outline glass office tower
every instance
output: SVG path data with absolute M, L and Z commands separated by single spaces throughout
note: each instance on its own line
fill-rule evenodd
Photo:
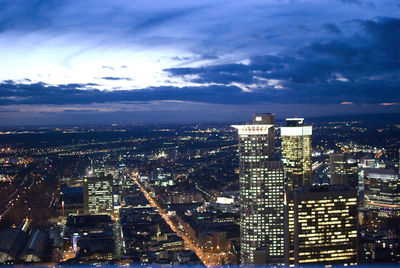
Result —
M 400 216 L 400 181 L 399 176 L 394 169 L 367 168 L 363 170 L 364 176 L 364 198 L 365 206 L 369 211 L 374 212 L 380 216 Z
M 282 152 L 282 159 L 284 162 L 287 179 L 286 184 L 286 190 L 292 191 L 296 190 L 299 186 L 311 186 L 312 182 L 312 165 L 311 161 L 312 145 L 311 141 L 312 127 L 303 125 L 304 118 L 288 118 L 286 121 L 286 126 L 281 128 L 281 136 L 282 142 L 281 146 Z

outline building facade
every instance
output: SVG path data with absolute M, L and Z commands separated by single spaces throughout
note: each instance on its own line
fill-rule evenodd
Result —
M 85 178 L 83 183 L 84 185 L 84 210 L 86 214 L 96 214 L 109 213 L 109 214 L 113 213 L 114 204 L 113 203 L 113 193 L 112 188 L 113 180 L 111 176 L 105 177 L 99 177 Z
M 352 189 L 331 186 L 325 188 L 305 188 L 295 192 L 288 192 L 287 196 L 286 219 L 286 265 L 302 265 L 313 264 L 324 265 L 335 264 L 352 265 L 357 264 L 357 244 L 358 222 L 357 213 L 358 209 L 357 202 L 357 191 Z
M 400 216 L 400 178 L 395 169 L 391 169 L 367 168 L 363 170 L 364 192 L 364 200 L 365 208 L 370 211 L 375 213 L 381 216 Z
M 330 185 L 342 185 L 356 189 L 358 186 L 358 164 L 356 160 L 352 158 L 347 154 L 330 154 Z
M 312 132 L 312 127 L 303 125 L 304 118 L 288 118 L 286 121 L 286 126 L 281 128 L 281 136 L 282 142 L 281 146 L 282 150 L 282 159 L 284 162 L 287 179 L 286 184 L 286 189 L 290 191 L 295 191 L 298 187 L 311 186 L 312 182 L 312 164 L 311 160 L 312 146 L 311 138 Z
M 274 160 L 274 118 L 272 114 L 261 114 L 253 116 L 253 123 L 245 125 L 237 125 L 233 126 L 238 130 L 239 138 L 239 166 L 240 188 L 241 220 L 240 219 L 241 237 L 241 263 L 247 265 L 255 264 L 255 253 L 261 250 L 266 254 L 265 262 L 271 264 L 284 263 L 284 175 L 283 162 Z

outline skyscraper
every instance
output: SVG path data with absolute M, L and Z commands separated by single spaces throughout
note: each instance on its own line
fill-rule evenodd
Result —
M 84 179 L 84 210 L 86 214 L 91 214 L 112 213 L 114 208 L 113 203 L 112 182 L 112 178 L 110 175 L 106 177 L 93 177 Z
M 288 192 L 287 197 L 287 217 L 285 217 L 287 226 L 286 239 L 287 248 L 286 261 L 286 265 L 325 264 L 346 264 L 348 265 L 357 263 L 357 214 L 357 192 L 354 188 L 350 190 L 343 186 L 315 187 L 300 188 L 297 192 Z
M 398 173 L 400 177 L 400 148 L 398 151 Z
M 265 263 L 275 264 L 284 262 L 284 174 L 283 163 L 280 161 L 274 161 L 274 116 L 271 114 L 257 114 L 253 116 L 253 123 L 245 125 L 234 125 L 233 127 L 238 129 L 239 139 L 239 170 L 240 184 L 241 218 L 240 224 L 241 230 L 241 253 L 242 263 L 248 265 L 255 264 L 255 253 L 265 252 Z
M 380 216 L 400 216 L 400 181 L 399 176 L 394 169 L 367 168 L 363 170 L 364 178 L 364 190 L 365 206 L 369 211 L 374 213 Z
M 353 188 L 354 189 L 358 187 L 358 164 L 356 160 L 352 158 L 347 154 L 330 154 L 330 167 L 331 165 L 330 174 L 331 178 L 330 179 L 330 185 L 341 185 Z
M 311 186 L 312 182 L 312 166 L 311 159 L 312 147 L 311 143 L 312 127 L 303 125 L 304 118 L 288 118 L 286 121 L 286 126 L 281 128 L 281 134 L 282 142 L 281 146 L 282 150 L 282 158 L 284 162 L 287 179 L 286 184 L 286 189 L 290 191 L 296 190 L 300 186 Z

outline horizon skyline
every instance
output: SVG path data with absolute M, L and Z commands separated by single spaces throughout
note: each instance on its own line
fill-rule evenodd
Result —
M 115 126 L 125 125 L 128 126 L 139 126 L 162 125 L 171 125 L 178 124 L 176 125 L 197 124 L 227 124 L 227 125 L 239 123 L 245 123 L 248 121 L 248 117 L 257 114 L 269 114 L 269 111 L 263 112 L 258 111 L 250 114 L 246 113 L 242 116 L 246 119 L 234 120 L 197 120 L 175 121 L 125 121 L 127 122 L 107 121 L 101 120 L 101 122 L 76 122 L 78 121 L 58 123 L 26 124 L 0 125 L 0 128 L 7 129 L 5 128 L 44 127 L 69 127 L 73 126 L 80 127 L 99 126 L 99 127 L 116 125 Z M 327 119 L 329 119 L 325 122 L 332 122 L 330 120 L 350 120 L 363 121 L 358 117 L 373 116 L 390 116 L 399 115 L 399 112 L 394 112 L 392 113 L 368 113 L 346 114 L 332 114 L 319 116 L 305 117 L 300 115 L 292 116 L 281 116 L 274 113 L 275 121 L 281 124 L 285 123 L 287 118 L 293 118 L 304 119 L 305 122 L 315 123 L 322 122 Z M 388 118 L 389 122 L 394 120 Z

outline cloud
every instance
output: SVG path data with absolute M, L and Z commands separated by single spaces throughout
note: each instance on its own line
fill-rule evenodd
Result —
M 28 85 L 24 84 L 0 84 L 0 105 L 61 105 L 107 103 L 122 103 L 132 101 L 140 102 L 153 101 L 187 101 L 199 103 L 245 105 L 266 103 L 289 104 L 328 104 L 341 103 L 343 99 L 356 103 L 387 103 L 395 101 L 400 101 L 399 94 L 394 94 L 397 85 L 373 81 L 365 81 L 356 86 L 338 81 L 331 86 L 331 91 L 326 88 L 316 85 L 303 85 L 302 89 L 294 90 L 277 89 L 273 84 L 262 89 L 248 92 L 242 90 L 239 86 L 227 85 L 194 86 L 190 87 L 155 87 L 142 89 L 126 90 L 103 91 L 90 88 L 85 90 L 86 85 L 78 84 L 52 86 L 41 83 Z M 375 91 L 379 85 L 381 96 L 377 98 Z
M 114 68 L 110 66 L 102 66 L 103 70 L 104 69 L 114 70 Z
M 194 68 L 174 68 L 164 69 L 172 76 L 178 76 L 195 83 L 205 84 L 212 83 L 227 85 L 237 82 L 247 85 L 255 84 L 260 98 L 267 96 L 278 102 L 294 102 L 295 100 L 309 103 L 318 102 L 330 103 L 333 101 L 341 104 L 343 97 L 354 103 L 369 103 L 397 101 L 400 99 L 400 94 L 397 89 L 400 85 L 400 19 L 394 18 L 382 18 L 375 20 L 364 20 L 358 22 L 359 28 L 358 34 L 320 42 L 314 42 L 282 55 L 252 56 L 248 64 L 231 64 L 213 65 Z M 281 87 L 286 90 L 280 92 L 274 92 L 268 84 L 259 81 L 279 81 Z
M 381 103 L 378 105 L 385 106 L 393 106 L 400 105 L 400 103 Z
M 134 79 L 127 77 L 101 77 L 101 79 L 107 80 L 111 80 L 115 81 L 122 80 L 131 81 Z
M 359 5 L 364 3 L 366 1 L 360 0 L 337 0 L 335 1 L 341 2 L 347 4 L 357 4 Z
M 85 104 L 134 101 L 188 101 L 201 103 L 246 105 L 263 103 L 298 104 L 302 103 L 315 104 L 346 104 L 353 103 L 388 104 L 400 102 L 400 38 L 400 20 L 395 18 L 379 18 L 381 19 L 359 21 L 360 29 L 358 34 L 320 42 L 314 42 L 284 54 L 276 55 L 252 56 L 247 63 L 232 63 L 193 67 L 168 68 L 164 70 L 172 78 L 182 78 L 189 86 L 161 86 L 130 90 L 111 90 L 104 91 L 96 89 L 97 83 L 77 84 L 50 85 L 45 83 L 21 83 L 12 80 L 4 81 L 0 84 L 0 105 L 19 104 Z M 131 80 L 125 77 L 102 77 L 106 80 Z
M 219 105 L 252 105 L 270 104 L 288 105 L 290 109 L 294 104 L 327 105 L 337 105 L 347 109 L 360 107 L 360 103 L 377 104 L 382 109 L 390 107 L 378 104 L 399 103 L 400 33 L 399 19 L 395 9 L 396 1 L 376 2 L 376 11 L 364 0 L 306 1 L 267 1 L 261 0 L 239 1 L 163 1 L 151 0 L 134 3 L 124 0 L 109 1 L 49 0 L 16 1 L 5 0 L 0 2 L 0 41 L 1 47 L 0 80 L 4 80 L 0 85 L 0 106 L 15 105 L 86 105 L 133 102 L 174 101 Z
M 211 103 L 240 103 L 242 97 L 246 98 L 248 103 L 254 102 L 253 96 L 246 96 L 238 87 L 232 86 L 211 86 L 189 87 L 155 87 L 142 89 L 128 90 L 103 91 L 92 88 L 92 85 L 80 84 L 70 84 L 54 86 L 43 83 L 25 84 L 19 84 L 7 81 L 0 84 L 0 105 L 33 104 L 31 105 L 44 104 L 54 104 L 58 105 L 73 104 L 87 104 L 113 102 L 171 100 L 189 101 Z
M 375 55 L 371 55 L 371 57 L 378 57 L 383 56 L 386 61 L 390 59 L 385 65 L 391 66 L 397 70 L 400 66 L 400 19 L 396 18 L 382 18 L 378 21 L 370 20 L 366 20 L 361 22 L 365 31 L 370 36 L 370 41 L 374 47 L 371 47 L 379 50 Z M 367 51 L 372 54 L 372 51 Z
M 323 25 L 324 30 L 328 33 L 337 35 L 342 33 L 340 29 L 334 24 L 330 23 L 328 23 Z
M 336 0 L 336 1 L 346 4 L 353 4 L 361 6 L 364 6 L 370 8 L 376 8 L 376 7 L 374 3 L 375 2 L 370 1 L 360 0 Z

